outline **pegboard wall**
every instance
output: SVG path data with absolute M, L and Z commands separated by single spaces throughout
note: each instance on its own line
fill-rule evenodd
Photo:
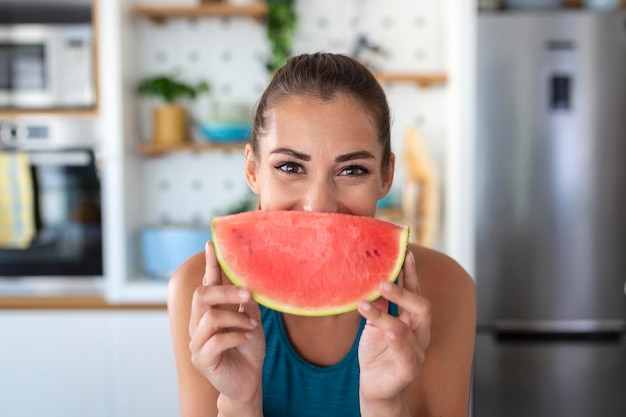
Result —
M 299 20 L 294 43 L 294 53 L 322 51 L 352 54 L 358 50 L 359 41 L 378 47 L 379 52 L 367 47 L 359 49 L 359 57 L 376 70 L 395 72 L 445 71 L 444 53 L 445 31 L 442 25 L 442 2 L 430 0 L 300 0 L 295 4 Z M 172 19 L 161 25 L 155 25 L 142 19 L 135 19 L 139 76 L 174 72 L 193 82 L 204 79 L 211 84 L 211 93 L 188 105 L 195 121 L 210 116 L 212 100 L 233 100 L 247 103 L 251 109 L 270 79 L 263 64 L 269 52 L 263 24 L 248 18 L 221 18 Z M 166 224 L 207 225 L 212 215 L 225 210 L 249 195 L 243 174 L 243 155 L 239 153 L 207 153 L 178 153 L 155 159 L 141 158 L 136 162 L 142 164 L 142 193 L 146 225 Z M 403 137 L 408 127 L 417 126 L 426 138 L 441 178 L 445 137 L 444 114 L 445 87 L 420 88 L 414 83 L 397 82 L 384 84 L 392 111 L 392 149 L 398 156 L 396 176 L 392 193 L 399 199 L 404 173 L 401 161 Z M 149 110 L 154 103 L 142 98 L 139 102 L 139 138 L 146 141 L 151 135 Z M 194 4 L 193 0 L 141 0 L 140 4 Z M 194 131 L 194 140 L 201 140 L 198 133 Z

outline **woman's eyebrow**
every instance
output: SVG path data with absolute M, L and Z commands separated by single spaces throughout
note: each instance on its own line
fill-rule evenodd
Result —
M 289 148 L 278 148 L 270 152 L 270 154 L 285 154 L 304 161 L 310 161 L 311 157 L 308 155 L 301 153 Z
M 375 156 L 371 153 L 367 151 L 359 151 L 350 153 L 340 155 L 335 158 L 335 162 L 339 163 L 357 159 L 375 159 Z

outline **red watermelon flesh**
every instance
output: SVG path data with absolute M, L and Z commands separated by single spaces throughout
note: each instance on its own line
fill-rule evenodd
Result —
M 371 217 L 342 214 L 298 211 L 256 211 L 212 218 L 212 240 L 217 259 L 225 273 L 235 285 L 248 288 L 256 301 L 270 308 L 287 313 L 311 316 L 321 316 L 337 314 L 356 309 L 359 300 L 372 300 L 380 296 L 379 287 L 381 281 L 394 281 L 398 275 L 405 257 L 409 231 L 408 226 L 401 226 Z

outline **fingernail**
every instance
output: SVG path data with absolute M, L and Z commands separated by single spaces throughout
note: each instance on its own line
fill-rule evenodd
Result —
M 247 300 L 249 296 L 249 292 L 246 290 L 241 289 L 241 290 L 238 291 L 238 296 L 241 300 L 245 301 Z
M 251 317 L 249 318 L 250 324 L 254 327 L 256 327 L 258 323 L 259 322 L 255 319 Z
M 360 301 L 360 303 L 359 303 L 362 310 L 367 311 L 371 310 L 371 304 L 368 302 L 364 301 Z
M 392 290 L 392 284 L 388 282 L 382 282 L 381 285 L 381 289 L 386 292 L 388 292 Z
M 396 334 L 392 331 L 388 331 L 387 330 L 386 335 L 389 340 L 395 340 L 396 338 Z
M 414 255 L 412 251 L 409 251 L 409 255 L 411 262 L 415 262 L 415 260 Z

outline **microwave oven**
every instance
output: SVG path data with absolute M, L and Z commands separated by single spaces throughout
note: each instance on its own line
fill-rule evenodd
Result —
M 96 104 L 96 96 L 92 26 L 88 23 L 20 24 L 0 24 L 0 108 L 9 109 L 85 109 L 94 108 Z

